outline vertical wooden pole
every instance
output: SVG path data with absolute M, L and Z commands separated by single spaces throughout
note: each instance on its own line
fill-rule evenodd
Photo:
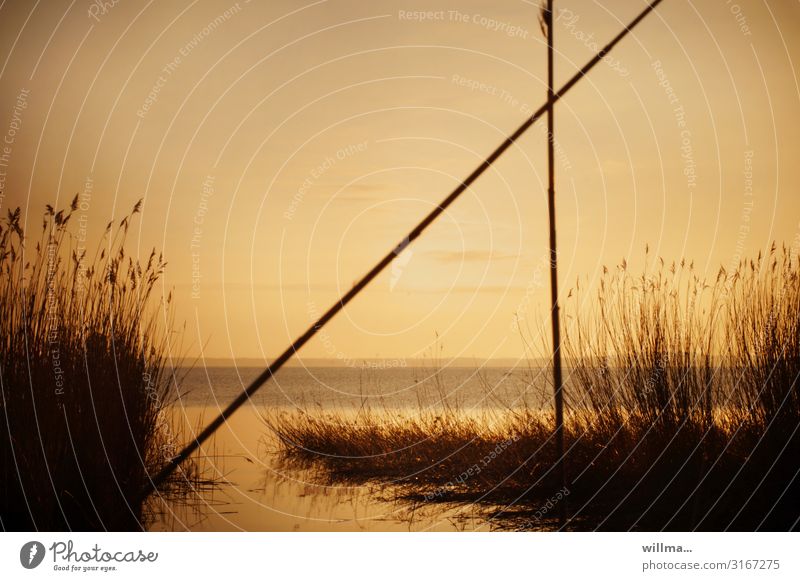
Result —
M 547 111 L 548 139 L 548 190 L 549 236 L 551 303 L 551 317 L 553 348 L 553 375 L 555 395 L 555 428 L 556 464 L 555 469 L 561 491 L 566 487 L 566 471 L 564 455 L 563 400 L 563 382 L 561 362 L 560 318 L 558 293 L 556 221 L 555 212 L 555 177 L 554 154 L 554 50 L 553 46 L 554 34 L 553 0 L 547 0 L 545 18 L 547 33 L 547 68 L 548 86 L 547 97 L 548 107 Z M 562 498 L 559 503 L 559 523 L 562 528 L 566 522 L 566 499 Z

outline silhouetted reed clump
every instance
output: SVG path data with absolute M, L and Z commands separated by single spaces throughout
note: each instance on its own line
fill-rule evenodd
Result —
M 94 256 L 89 258 L 83 245 L 85 230 L 79 235 L 67 227 L 77 208 L 77 196 L 68 210 L 56 212 L 47 205 L 38 242 L 22 232 L 20 209 L 9 213 L 0 228 L 0 377 L 2 390 L 0 444 L 3 487 L 0 497 L 0 526 L 6 530 L 131 530 L 143 528 L 149 512 L 139 496 L 149 477 L 169 458 L 173 436 L 162 415 L 166 387 L 171 378 L 166 359 L 170 327 L 169 298 L 156 308 L 150 298 L 166 263 L 153 251 L 145 265 L 125 255 L 125 239 L 131 216 L 139 211 L 140 203 L 117 225 L 110 222 Z M 180 488 L 186 472 L 165 487 L 166 494 Z
M 606 434 L 605 447 L 591 458 L 590 470 L 577 462 L 576 492 L 590 504 L 573 507 L 586 516 L 597 515 L 600 528 L 786 530 L 798 527 L 800 490 L 796 478 L 800 465 L 798 378 L 800 374 L 800 267 L 796 254 L 773 247 L 767 255 L 739 263 L 733 273 L 720 269 L 713 283 L 700 279 L 691 264 L 659 264 L 653 271 L 634 278 L 623 265 L 614 273 L 603 276 L 594 309 L 575 318 L 567 348 L 574 363 L 574 378 L 581 389 L 572 410 L 592 432 Z
M 479 503 L 500 527 L 531 529 L 556 528 L 556 503 L 567 502 L 569 521 L 566 528 L 620 530 L 797 530 L 800 516 L 800 395 L 800 261 L 789 250 L 773 248 L 769 254 L 742 263 L 731 273 L 721 269 L 713 283 L 702 280 L 688 263 L 666 265 L 661 261 L 638 277 L 629 273 L 625 262 L 612 272 L 604 270 L 595 299 L 586 301 L 577 287 L 567 307 L 565 352 L 569 365 L 566 420 L 567 490 L 558 490 L 554 465 L 553 409 L 516 408 L 488 418 L 474 418 L 451 408 L 397 419 L 387 412 L 348 414 L 291 414 L 271 418 L 268 423 L 280 439 L 285 461 L 311 470 L 331 482 L 389 484 L 396 498 L 417 503 Z

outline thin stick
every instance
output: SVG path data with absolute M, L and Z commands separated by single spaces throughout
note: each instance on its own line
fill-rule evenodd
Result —
M 663 0 L 654 0 L 650 5 L 577 72 L 553 97 L 549 102 L 541 106 L 509 136 L 460 184 L 435 208 L 393 249 L 278 357 L 191 442 L 154 477 L 141 493 L 143 499 L 159 486 L 195 451 L 240 407 L 300 349 L 326 324 L 358 294 L 434 221 L 482 174 L 508 149 L 553 105 L 597 64 L 621 40 Z
M 545 19 L 547 34 L 547 71 L 548 89 L 547 93 L 548 105 L 547 109 L 548 139 L 548 199 L 550 274 L 552 339 L 553 343 L 553 373 L 555 404 L 555 417 L 556 473 L 559 479 L 560 491 L 566 488 L 566 466 L 564 454 L 563 381 L 561 359 L 560 317 L 558 293 L 556 221 L 555 208 L 554 124 L 554 51 L 553 0 L 547 0 L 545 11 Z M 559 504 L 559 524 L 562 528 L 566 523 L 566 499 L 562 498 Z

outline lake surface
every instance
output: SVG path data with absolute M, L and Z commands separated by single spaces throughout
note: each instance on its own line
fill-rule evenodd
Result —
M 287 367 L 278 372 L 277 376 L 262 387 L 252 399 L 251 404 L 286 409 L 336 409 L 359 408 L 366 405 L 375 409 L 422 408 L 446 405 L 457 406 L 461 409 L 518 407 L 524 405 L 539 407 L 550 394 L 544 370 L 538 369 L 471 368 L 461 367 L 439 369 L 420 367 L 378 369 L 342 367 L 317 367 L 313 368 Z M 178 376 L 183 378 L 178 396 L 181 404 L 223 407 L 239 394 L 262 372 L 264 368 L 199 367 L 189 370 L 178 371 Z
M 222 483 L 214 491 L 198 494 L 191 504 L 168 504 L 150 530 L 269 531 L 300 531 L 489 530 L 490 524 L 468 507 L 445 509 L 437 506 L 431 513 L 411 512 L 407 505 L 381 501 L 368 487 L 327 486 L 303 471 L 281 466 L 275 440 L 262 421 L 265 414 L 296 411 L 351 411 L 366 407 L 391 413 L 411 413 L 451 406 L 470 414 L 524 406 L 540 407 L 551 389 L 540 369 L 464 368 L 413 368 L 367 369 L 345 367 L 291 368 L 284 369 L 232 417 L 203 448 L 198 460 L 206 475 Z M 178 372 L 182 379 L 170 420 L 171 437 L 176 446 L 192 437 L 260 373 L 262 368 L 202 367 Z

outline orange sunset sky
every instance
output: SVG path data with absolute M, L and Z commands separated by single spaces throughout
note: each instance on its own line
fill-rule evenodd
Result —
M 0 133 L 1 211 L 21 205 L 34 232 L 46 202 L 63 207 L 80 194 L 79 223 L 93 246 L 111 216 L 120 218 L 142 197 L 143 212 L 133 223 L 130 249 L 147 256 L 152 246 L 162 249 L 169 264 L 161 292 L 175 291 L 177 320 L 187 322 L 183 345 L 191 356 L 271 358 L 395 244 L 545 98 L 545 47 L 534 1 L 316 1 L 36 2 L 7 0 L 0 5 Z M 665 259 L 691 258 L 709 276 L 779 241 L 800 250 L 800 97 L 797 70 L 800 59 L 800 2 L 780 0 L 666 1 L 556 106 L 558 236 L 561 285 L 565 295 L 579 276 L 590 287 L 603 267 L 627 258 L 634 268 L 642 265 L 645 244 Z M 447 357 L 519 357 L 522 344 L 512 323 L 518 314 L 536 329 L 547 321 L 546 131 L 537 124 L 416 243 L 302 351 L 306 357 L 405 358 L 425 356 L 437 339 Z M 556 0 L 556 78 L 559 85 L 646 5 L 643 1 Z

